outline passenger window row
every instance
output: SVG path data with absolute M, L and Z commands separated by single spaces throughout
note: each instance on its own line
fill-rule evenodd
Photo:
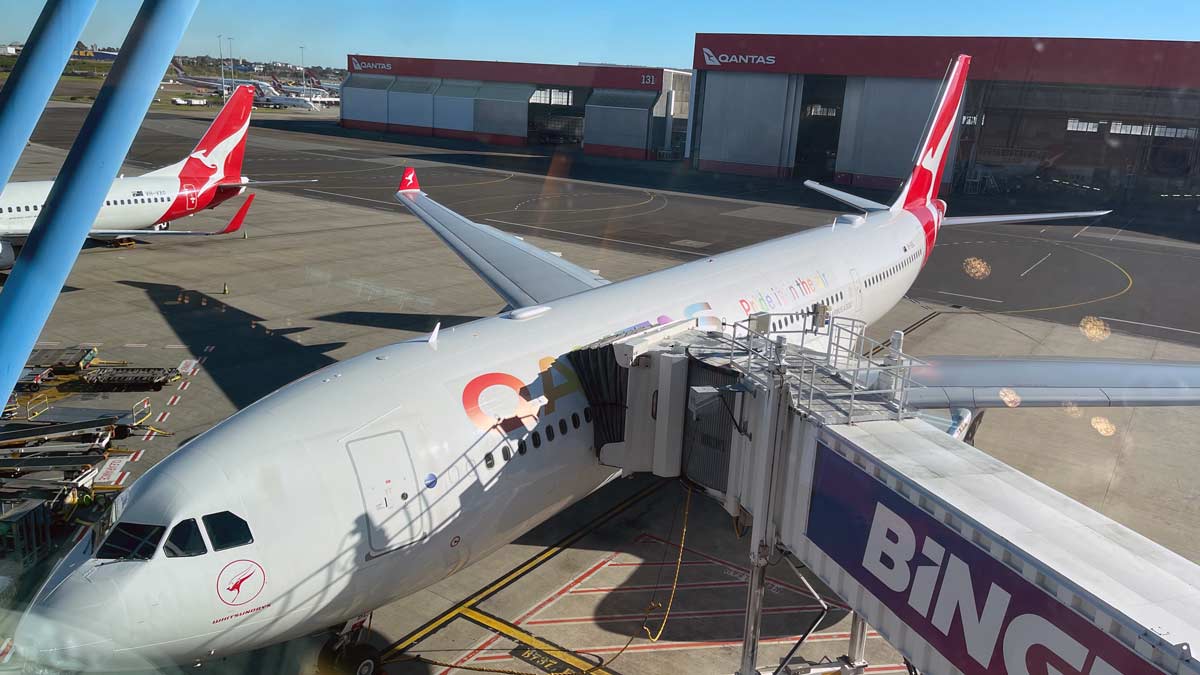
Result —
M 161 196 L 159 197 L 148 197 L 106 200 L 105 206 L 127 205 L 151 203 L 163 203 L 171 201 L 170 197 Z M 5 213 L 23 212 L 38 212 L 45 204 L 28 205 L 3 207 Z
M 919 250 L 914 252 L 898 263 L 872 276 L 867 279 L 866 286 L 870 287 L 878 284 L 896 274 L 915 262 L 919 259 Z
M 546 444 L 552 442 L 556 439 L 556 427 L 555 423 L 548 423 L 541 429 L 534 429 L 526 438 L 518 439 L 516 450 L 518 455 L 526 455 L 530 444 L 535 450 L 543 445 L 543 432 Z M 568 425 L 568 418 L 559 419 L 557 423 L 557 437 L 565 437 L 571 429 L 579 429 L 582 423 L 592 423 L 592 415 L 590 407 L 584 407 L 582 421 L 579 413 L 571 413 Z M 513 452 L 506 442 L 501 448 L 501 455 L 505 463 L 513 458 Z M 487 468 L 493 468 L 496 462 L 492 452 L 487 452 L 484 457 L 484 463 Z
M 817 313 L 818 305 L 815 303 L 801 312 L 791 313 L 786 315 L 782 318 L 772 322 L 771 327 L 771 331 L 778 331 L 788 327 L 806 317 L 813 317 L 813 322 Z M 810 324 L 806 329 L 813 327 Z
M 150 560 L 166 530 L 165 526 L 125 522 L 118 522 L 95 554 L 97 559 L 121 559 Z M 253 543 L 253 536 L 245 520 L 229 511 L 204 515 L 202 519 L 210 543 L 215 552 Z M 200 556 L 208 552 L 199 527 L 195 519 L 187 519 L 178 523 L 167 537 L 162 547 L 167 558 Z

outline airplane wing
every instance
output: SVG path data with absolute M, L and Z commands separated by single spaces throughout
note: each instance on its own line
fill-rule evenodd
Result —
M 1200 405 L 1200 363 L 1191 363 L 1121 359 L 1055 357 L 995 358 L 989 357 L 936 356 L 920 358 L 925 364 L 912 367 L 911 378 L 916 385 L 908 388 L 908 404 L 918 409 L 1034 407 L 1058 407 L 1070 403 L 1083 407 L 1186 406 Z
M 610 283 L 598 275 L 566 261 L 560 257 L 495 228 L 471 221 L 428 197 L 420 188 L 413 168 L 406 167 L 395 199 L 420 219 L 487 283 L 499 295 L 514 308 L 535 305 Z
M 1097 218 L 1109 214 L 1111 210 L 1096 211 L 1064 212 L 973 216 L 946 216 L 942 222 L 943 226 L 985 224 L 1018 223 L 1031 222 L 1042 222 L 1056 220 L 1080 218 Z
M 832 188 L 811 180 L 805 180 L 804 186 L 862 211 L 867 212 L 889 210 L 889 206 L 839 190 Z

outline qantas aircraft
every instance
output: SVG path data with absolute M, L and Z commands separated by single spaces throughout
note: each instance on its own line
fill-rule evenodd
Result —
M 564 355 L 573 349 L 627 328 L 691 318 L 733 322 L 771 303 L 771 312 L 798 312 L 821 303 L 835 314 L 875 322 L 904 296 L 928 258 L 941 227 L 949 223 L 1038 221 L 1103 215 L 1103 211 L 953 219 L 937 196 L 967 77 L 970 57 L 960 55 L 951 65 L 907 181 L 893 205 L 885 205 L 819 186 L 815 187 L 863 212 L 839 217 L 832 224 L 614 284 L 504 232 L 469 221 L 422 193 L 415 170 L 406 169 L 395 198 L 436 232 L 511 306 L 503 313 L 369 352 L 310 374 L 231 416 L 157 464 L 116 500 L 112 526 L 80 542 L 52 572 L 21 622 L 15 638 L 17 651 L 33 661 L 84 671 L 134 669 L 151 664 L 197 664 L 360 621 L 374 609 L 414 593 L 483 558 L 616 477 L 620 470 L 599 463 L 593 440 L 594 413 Z M 350 672 L 373 673 L 377 656 L 361 645 L 341 652 Z M 1044 367 L 1021 385 L 1054 389 L 1057 369 Z M 959 382 L 937 405 L 958 406 Z
M 168 230 L 172 221 L 212 208 L 244 192 L 247 186 L 267 184 L 240 175 L 253 98 L 252 87 L 240 87 L 217 116 L 192 152 L 179 162 L 136 177 L 121 177 L 114 181 L 99 212 L 90 234 L 92 238 L 102 240 L 159 236 L 199 236 L 227 234 L 240 229 L 253 198 L 253 194 L 244 202 L 226 228 L 216 232 Z M 53 181 L 8 183 L 0 194 L 0 269 L 12 268 L 16 255 L 14 248 L 22 244 L 32 228 L 53 186 Z

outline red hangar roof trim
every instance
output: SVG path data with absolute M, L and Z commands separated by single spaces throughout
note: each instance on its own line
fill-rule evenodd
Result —
M 364 55 L 347 55 L 348 72 L 354 73 L 521 83 L 551 86 L 602 88 L 656 91 L 661 90 L 664 70 L 660 68 L 614 66 L 584 66 L 507 62 L 391 57 Z
M 1175 89 L 1200 87 L 1200 42 L 1062 38 L 869 36 L 724 34 L 696 34 L 693 68 L 710 71 L 762 72 L 941 79 L 948 63 L 960 52 L 973 56 L 970 80 L 1031 82 Z

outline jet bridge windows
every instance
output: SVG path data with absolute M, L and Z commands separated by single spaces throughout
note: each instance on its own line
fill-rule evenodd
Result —
M 129 522 L 121 522 L 116 524 L 95 555 L 96 559 L 104 559 L 149 560 L 153 555 L 166 529 L 166 526 L 142 524 Z
M 163 547 L 165 554 L 167 558 L 200 556 L 208 552 L 203 540 L 199 527 L 194 519 L 187 519 L 177 524 L 172 530 Z
M 214 551 L 219 551 L 252 543 L 253 537 L 247 523 L 243 519 L 228 511 L 203 516 L 204 524 Z

